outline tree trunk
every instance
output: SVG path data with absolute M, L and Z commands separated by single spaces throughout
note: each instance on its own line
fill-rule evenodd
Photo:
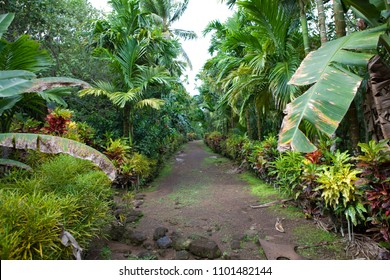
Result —
M 257 126 L 257 136 L 259 141 L 261 141 L 262 134 L 261 131 L 261 119 L 260 112 L 257 107 L 256 105 L 255 107 L 256 118 Z
M 357 144 L 360 138 L 359 128 L 359 124 L 357 116 L 356 107 L 354 100 L 350 106 L 346 116 L 349 122 L 349 136 L 351 140 L 351 148 L 354 152 L 358 150 Z M 340 0 L 333 0 L 333 5 L 335 22 L 336 36 L 338 39 L 346 35 L 346 28 L 344 12 L 343 7 Z
M 305 53 L 306 55 L 310 52 L 310 48 L 308 30 L 308 25 L 307 21 L 306 14 L 305 6 L 303 0 L 299 0 L 300 10 L 300 19 L 301 23 L 303 40 Z
M 369 126 L 370 130 L 374 139 L 378 141 L 382 139 L 390 139 L 390 68 L 381 60 L 380 56 L 376 55 L 369 61 L 368 68 L 370 77 L 369 80 L 369 87 L 370 91 L 368 95 L 367 100 L 371 102 L 369 109 L 372 117 L 371 126 Z
M 336 36 L 338 38 L 340 38 L 346 35 L 346 26 L 344 12 L 343 7 L 340 1 L 341 0 L 333 0 L 333 5 L 335 22 Z
M 251 139 L 252 139 L 252 133 L 250 123 L 249 109 L 246 109 L 245 116 L 246 114 L 246 122 L 247 130 L 248 138 Z
M 352 149 L 353 154 L 357 155 L 358 151 L 357 147 L 360 140 L 360 127 L 359 127 L 357 111 L 355 101 L 353 101 L 349 107 L 347 116 L 349 123 L 349 131 L 350 141 Z
M 128 137 L 131 145 L 132 140 L 131 125 L 131 121 L 130 116 L 131 112 L 131 108 L 130 104 L 126 104 L 123 109 L 123 137 Z
M 323 0 L 316 0 L 316 2 L 318 13 L 318 23 L 320 32 L 321 44 L 322 45 L 326 42 L 327 42 L 326 20 L 326 17 L 324 7 Z

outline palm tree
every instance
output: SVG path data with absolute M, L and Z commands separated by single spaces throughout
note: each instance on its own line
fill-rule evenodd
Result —
M 192 39 L 196 39 L 197 37 L 196 33 L 193 31 L 184 30 L 180 29 L 172 29 L 172 24 L 179 20 L 186 10 L 188 6 L 189 0 L 185 0 L 181 2 L 170 0 L 142 0 L 141 4 L 143 11 L 157 16 L 159 20 L 162 25 L 162 30 L 165 35 L 170 38 L 176 36 L 185 40 Z
M 260 1 L 238 1 L 237 5 L 243 8 L 224 24 L 217 22 L 212 22 L 205 31 L 217 30 L 212 40 L 215 45 L 214 49 L 221 49 L 215 58 L 218 62 L 213 64 L 217 71 L 208 69 L 210 74 L 214 71 L 218 73 L 214 79 L 217 83 L 221 83 L 222 93 L 221 91 L 222 101 L 227 102 L 239 116 L 241 123 L 247 122 L 250 107 L 255 109 L 258 133 L 258 138 L 261 138 L 262 122 L 266 111 L 275 108 L 282 111 L 288 102 L 300 94 L 300 90 L 296 87 L 286 84 L 297 68 L 301 59 L 301 53 L 297 52 L 296 48 L 300 49 L 301 39 L 289 28 L 293 17 L 277 1 L 263 0 Z
M 81 96 L 88 94 L 99 96 L 103 95 L 108 97 L 113 103 L 123 109 L 123 135 L 129 138 L 130 143 L 132 143 L 133 135 L 133 121 L 136 110 L 145 107 L 150 107 L 158 110 L 164 104 L 163 100 L 155 98 L 145 98 L 145 93 L 152 84 L 167 85 L 174 80 L 165 68 L 158 66 L 143 64 L 141 62 L 144 58 L 147 46 L 144 41 L 139 42 L 135 39 L 128 39 L 124 44 L 118 47 L 117 53 L 109 54 L 111 64 L 118 74 L 120 74 L 120 78 L 116 84 L 108 82 L 100 81 L 96 82 L 96 87 L 80 91 Z
M 141 5 L 143 11 L 150 14 L 154 16 L 156 20 L 161 26 L 164 37 L 169 39 L 174 38 L 178 38 L 186 40 L 192 40 L 197 38 L 196 32 L 187 30 L 172 28 L 172 24 L 179 20 L 186 10 L 188 6 L 189 0 L 185 0 L 181 2 L 179 2 L 172 0 L 142 0 Z M 184 49 L 179 45 L 180 52 L 191 69 L 192 67 L 191 62 L 189 58 Z

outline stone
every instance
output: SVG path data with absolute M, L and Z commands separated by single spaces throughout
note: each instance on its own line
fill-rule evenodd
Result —
M 126 244 L 130 244 L 138 246 L 143 244 L 147 239 L 146 235 L 143 232 L 135 231 L 134 232 L 130 231 L 131 232 L 126 232 L 123 237 L 124 241 L 125 239 Z
M 144 199 L 146 195 L 144 194 L 135 194 L 134 199 L 137 200 L 143 200 Z
M 153 236 L 153 240 L 157 240 L 165 236 L 168 231 L 168 229 L 164 227 L 159 227 L 155 229 Z
M 139 211 L 132 209 L 128 209 L 130 210 L 127 210 L 125 223 L 133 223 L 138 221 L 143 215 L 144 214 L 140 211 Z
M 139 206 L 140 206 L 145 202 L 142 200 L 134 200 L 133 203 L 133 207 L 135 208 L 139 208 Z
M 178 251 L 184 250 L 188 250 L 190 245 L 192 241 L 193 240 L 184 237 L 180 237 L 175 240 L 174 241 L 172 245 L 175 250 Z
M 205 238 L 201 238 L 192 241 L 189 247 L 189 251 L 196 256 L 204 258 L 213 259 L 219 258 L 222 254 L 221 251 L 215 241 Z
M 231 249 L 233 250 L 237 250 L 241 249 L 241 242 L 238 240 L 233 240 L 231 243 Z
M 177 250 L 175 259 L 178 260 L 189 260 L 190 255 L 187 251 L 183 250 L 179 251 L 178 252 Z
M 111 228 L 109 232 L 110 239 L 114 241 L 118 241 L 121 240 L 125 232 L 125 227 L 117 222 L 116 221 L 111 224 Z
M 162 249 L 166 249 L 172 246 L 172 240 L 167 236 L 165 236 L 163 237 L 159 239 L 158 239 L 156 243 L 157 243 L 158 248 Z
M 147 242 L 143 244 L 143 247 L 147 250 L 152 250 L 153 248 L 153 244 L 152 244 L 148 242 Z

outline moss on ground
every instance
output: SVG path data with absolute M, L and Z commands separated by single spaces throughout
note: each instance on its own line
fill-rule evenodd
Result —
M 298 248 L 297 253 L 309 259 L 347 259 L 345 251 L 345 245 L 341 238 L 335 234 L 315 227 L 309 224 L 302 224 L 292 229 L 292 231 L 298 245 L 301 246 L 307 246 L 307 248 Z
M 278 190 L 269 185 L 262 180 L 256 177 L 252 174 L 250 172 L 246 171 L 239 176 L 241 180 L 247 182 L 252 194 L 258 197 L 260 203 L 265 203 L 270 202 L 276 199 L 280 196 Z
M 206 167 L 212 165 L 219 165 L 227 163 L 231 162 L 230 161 L 230 160 L 224 157 L 223 157 L 212 156 L 204 158 L 204 159 L 202 163 L 202 167 Z

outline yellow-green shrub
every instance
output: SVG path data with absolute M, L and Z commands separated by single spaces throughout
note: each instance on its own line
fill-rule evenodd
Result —
M 89 162 L 64 155 L 61 155 L 39 166 L 32 175 L 21 173 L 11 174 L 0 181 L 0 255 L 2 259 L 70 259 L 72 250 L 62 245 L 60 241 L 60 235 L 62 227 L 73 235 L 82 248 L 87 248 L 92 238 L 101 234 L 104 227 L 111 221 L 110 206 L 110 198 L 112 194 L 111 185 L 109 180 L 104 173 L 97 169 Z

